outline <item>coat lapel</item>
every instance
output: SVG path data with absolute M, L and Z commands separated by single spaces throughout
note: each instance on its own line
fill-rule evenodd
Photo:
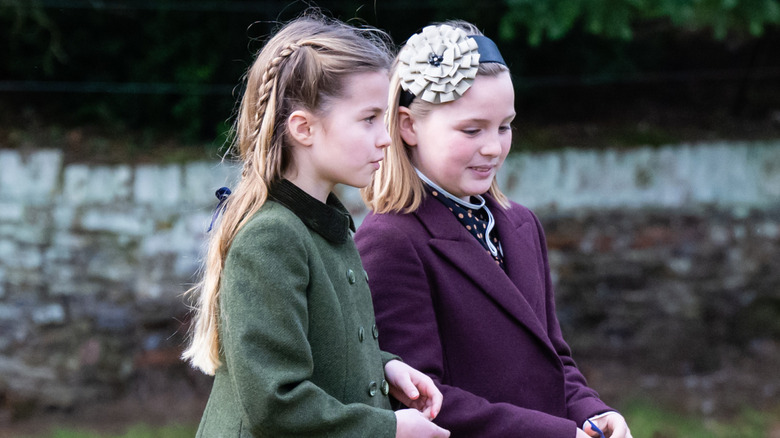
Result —
M 543 326 L 537 317 L 534 309 L 512 280 L 518 277 L 521 266 L 506 264 L 506 274 L 485 251 L 483 247 L 462 226 L 445 206 L 428 196 L 416 213 L 431 235 L 430 246 L 446 260 L 472 280 L 484 293 L 550 348 L 554 350 Z M 506 230 L 499 236 L 506 255 L 513 253 L 507 249 L 518 246 L 517 227 L 503 211 L 496 214 L 500 207 L 491 205 L 491 211 L 496 219 L 499 232 Z

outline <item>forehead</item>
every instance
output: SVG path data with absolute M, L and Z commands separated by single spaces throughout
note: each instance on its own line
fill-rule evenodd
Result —
M 510 74 L 506 72 L 502 72 L 496 75 L 478 75 L 469 89 L 458 99 L 449 103 L 434 106 L 434 112 L 442 113 L 448 117 L 467 118 L 490 118 L 497 117 L 504 118 L 514 114 L 514 91 Z
M 356 105 L 362 103 L 366 105 L 374 105 L 378 102 L 381 103 L 381 107 L 385 108 L 389 89 L 389 78 L 386 71 L 380 71 L 376 72 L 368 72 L 354 73 L 345 77 L 341 96 L 335 99 L 347 105 Z

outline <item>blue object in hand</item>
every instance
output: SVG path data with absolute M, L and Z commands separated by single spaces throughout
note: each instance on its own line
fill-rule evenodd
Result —
M 600 438 L 605 438 L 605 436 L 602 430 L 597 426 L 589 419 L 587 420 L 593 430 L 599 433 Z

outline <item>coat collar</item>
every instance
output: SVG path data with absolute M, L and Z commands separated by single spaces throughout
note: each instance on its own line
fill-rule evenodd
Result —
M 355 232 L 355 227 L 351 216 L 334 193 L 329 193 L 326 205 L 310 195 L 285 178 L 269 187 L 269 197 L 275 201 L 283 205 L 290 210 L 303 221 L 305 225 L 332 243 L 345 243 L 351 232 Z
M 506 273 L 504 272 L 484 250 L 474 237 L 470 235 L 443 204 L 428 196 L 415 214 L 426 228 L 431 236 L 429 243 L 434 250 L 474 281 L 482 291 L 554 351 L 545 327 L 536 316 L 538 312 L 544 312 L 543 303 L 529 302 L 521 289 L 528 268 L 535 270 L 536 266 L 521 266 L 523 258 L 519 252 L 534 245 L 533 240 L 528 238 L 528 230 L 519 230 L 530 224 L 516 223 L 503 207 L 490 196 L 485 194 L 486 203 L 494 214 L 501 244 L 504 249 Z

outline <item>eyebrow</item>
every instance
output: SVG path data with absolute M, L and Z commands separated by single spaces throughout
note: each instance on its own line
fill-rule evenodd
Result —
M 456 119 L 456 123 L 466 123 L 470 122 L 483 123 L 488 123 L 492 120 L 480 118 L 465 118 L 467 119 L 457 120 Z M 502 119 L 502 121 L 510 120 L 516 118 L 517 115 L 518 114 L 514 113 Z
M 372 107 L 368 107 L 361 109 L 361 112 L 366 111 L 364 112 L 377 113 L 382 113 L 386 111 L 386 108 L 374 107 L 376 106 Z

